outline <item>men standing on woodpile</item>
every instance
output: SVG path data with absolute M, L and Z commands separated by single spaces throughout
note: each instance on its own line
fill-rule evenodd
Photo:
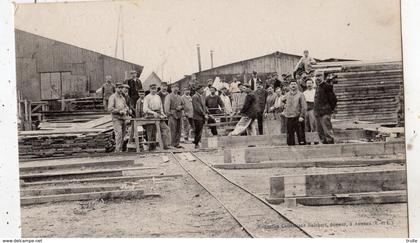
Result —
M 182 125 L 182 116 L 184 108 L 184 103 L 179 93 L 179 88 L 178 84 L 173 84 L 171 88 L 172 92 L 166 96 L 164 108 L 165 108 L 165 113 L 169 119 L 169 126 L 171 133 L 171 143 L 173 147 L 178 148 L 184 148 L 180 144 L 181 133 Z
M 217 91 L 215 87 L 210 87 L 210 95 L 206 96 L 205 100 L 205 104 L 207 108 L 209 114 L 210 114 L 208 118 L 208 125 L 213 125 L 217 124 L 215 118 L 211 115 L 219 114 L 223 113 L 224 105 L 224 104 L 219 95 L 216 94 Z M 217 127 L 215 126 L 210 126 L 210 129 L 213 136 L 217 136 L 218 134 Z
M 110 75 L 106 75 L 105 78 L 105 82 L 103 86 L 102 87 L 102 91 L 103 105 L 105 110 L 109 109 L 108 108 L 108 101 L 110 96 L 116 92 L 116 88 L 114 84 L 112 82 L 112 76 Z
M 266 90 L 264 89 L 264 85 L 262 82 L 258 82 L 257 85 L 257 91 L 256 89 L 255 94 L 257 101 L 257 113 L 258 129 L 258 133 L 259 135 L 263 135 L 263 127 L 264 111 L 266 104 L 267 95 L 268 95 Z
M 306 102 L 307 106 L 307 110 L 305 120 L 305 131 L 308 132 L 315 132 L 316 130 L 316 122 L 313 107 L 314 109 L 314 102 L 316 89 L 314 87 L 314 83 L 312 79 L 307 79 L 306 82 L 306 87 L 307 89 L 302 93 L 305 97 Z
M 249 84 L 252 91 L 255 91 L 257 88 L 257 83 L 262 81 L 260 80 L 262 79 L 258 78 L 257 73 L 258 72 L 254 71 L 252 72 L 252 76 L 248 83 Z
M 257 100 L 254 93 L 253 93 L 249 84 L 245 84 L 241 86 L 241 87 L 244 93 L 246 93 L 245 101 L 240 113 L 242 116 L 241 118 L 235 127 L 235 128 L 230 134 L 229 132 L 229 136 L 236 136 L 240 135 L 246 131 L 248 135 L 257 135 L 256 132 L 255 121 L 258 115 L 257 112 L 258 111 L 257 104 Z
M 289 85 L 290 91 L 286 95 L 286 103 L 284 113 L 285 118 L 286 116 L 287 138 L 287 144 L 290 146 L 295 144 L 295 132 L 297 135 L 299 145 L 306 145 L 305 132 L 305 125 L 304 120 L 306 112 L 306 101 L 304 95 L 298 89 L 298 85 L 296 80 L 292 80 Z
M 130 74 L 131 78 L 127 80 L 124 81 L 124 84 L 127 84 L 129 87 L 129 92 L 128 94 L 130 98 L 130 102 L 132 107 L 135 107 L 137 101 L 139 97 L 138 92 L 140 90 L 142 90 L 142 84 L 139 78 L 138 79 L 138 75 L 137 71 L 133 70 L 129 72 L 131 73 Z
M 190 131 L 194 130 L 193 128 L 194 124 L 193 119 L 193 109 L 192 98 L 190 94 L 190 89 L 188 88 L 184 88 L 184 91 L 182 96 L 181 97 L 184 103 L 184 108 L 182 124 L 183 122 L 183 128 L 184 138 L 185 142 L 188 142 L 189 138 Z
M 332 115 L 337 103 L 337 99 L 335 94 L 333 90 L 333 86 L 331 82 L 333 78 L 330 73 L 326 78 L 320 71 L 315 74 L 316 83 L 317 81 L 317 87 L 314 99 L 314 113 L 316 120 L 316 126 L 318 133 L 320 139 L 323 144 L 334 144 L 333 130 L 331 120 L 331 115 Z
M 309 56 L 309 52 L 308 50 L 304 50 L 303 55 L 296 65 L 293 74 L 293 75 L 296 79 L 296 75 L 299 75 L 304 72 L 308 73 L 312 71 L 312 65 L 316 64 L 316 63 L 315 59 Z
M 202 85 L 198 84 L 194 89 L 195 89 L 195 93 L 192 98 L 193 109 L 194 131 L 194 139 L 195 149 L 199 148 L 199 143 L 201 142 L 201 138 L 204 125 L 206 119 L 208 119 L 208 114 L 207 109 L 205 103 L 205 99 L 203 94 L 204 92 L 204 88 Z
M 156 84 L 150 84 L 150 92 L 144 99 L 143 108 L 146 118 L 164 119 L 167 117 L 164 113 L 162 102 L 160 97 L 157 93 L 157 88 Z M 169 149 L 168 144 L 169 146 L 170 140 L 170 131 L 164 120 L 161 120 L 159 124 L 160 124 L 161 136 L 161 140 L 164 149 Z M 146 130 L 149 141 L 156 141 L 156 135 L 157 129 L 155 125 L 146 125 Z M 149 144 L 149 150 L 153 150 L 156 148 L 156 144 Z
M 123 88 L 129 86 L 121 83 L 117 84 L 116 92 L 109 97 L 108 110 L 111 114 L 112 118 L 115 137 L 115 152 L 122 152 L 123 140 L 125 136 L 126 130 L 126 119 L 128 119 L 130 111 L 123 94 Z

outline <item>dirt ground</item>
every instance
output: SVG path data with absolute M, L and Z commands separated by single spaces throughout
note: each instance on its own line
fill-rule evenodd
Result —
M 22 237 L 29 237 L 247 237 L 230 215 L 203 189 L 190 177 L 172 160 L 164 163 L 160 155 L 143 157 L 134 157 L 137 163 L 142 163 L 146 166 L 156 165 L 159 169 L 137 172 L 143 174 L 184 174 L 181 178 L 171 178 L 139 181 L 141 188 L 144 188 L 146 193 L 159 193 L 162 197 L 139 200 L 123 200 L 103 202 L 99 201 L 91 202 L 68 202 L 27 206 L 22 207 Z M 123 157 L 128 160 L 131 157 Z
M 302 226 L 307 232 L 316 237 L 408 237 L 407 210 L 407 203 L 399 203 L 397 204 L 390 204 L 340 205 L 316 207 L 299 205 L 295 208 L 287 208 L 283 205 L 272 205 L 279 211 L 288 217 L 294 222 Z M 281 168 L 259 169 L 233 170 L 217 170 L 233 181 L 263 198 L 269 195 L 269 177 L 276 175 L 307 174 L 312 173 L 341 172 L 371 171 L 385 169 L 403 169 L 406 167 L 397 163 L 378 166 L 335 168 Z M 210 164 L 223 163 L 223 152 L 196 153 L 200 158 Z

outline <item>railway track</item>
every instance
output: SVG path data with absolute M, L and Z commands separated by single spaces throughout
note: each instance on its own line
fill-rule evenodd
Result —
M 253 193 L 230 180 L 218 172 L 210 165 L 193 153 L 171 153 L 177 163 L 199 184 L 213 197 L 221 204 L 245 232 L 252 238 L 270 238 L 277 237 L 310 238 L 313 237 L 303 229 L 283 215 L 279 212 L 275 210 L 266 202 Z

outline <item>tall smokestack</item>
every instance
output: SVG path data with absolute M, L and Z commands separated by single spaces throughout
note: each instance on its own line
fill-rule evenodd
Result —
M 197 44 L 197 49 L 198 63 L 199 72 L 201 72 L 201 61 L 200 50 L 200 46 L 201 45 Z
M 210 50 L 211 66 L 212 69 L 214 67 L 213 62 L 213 55 L 214 51 L 212 50 Z

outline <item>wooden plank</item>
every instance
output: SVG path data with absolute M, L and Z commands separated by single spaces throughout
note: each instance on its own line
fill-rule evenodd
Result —
M 119 198 L 124 199 L 140 199 L 145 197 L 144 190 L 137 189 L 135 190 L 121 190 L 107 191 L 97 192 L 81 193 L 69 194 L 53 195 L 34 197 L 21 197 L 21 205 L 27 205 L 45 203 L 52 203 L 66 201 L 77 201 L 96 200 L 101 199 L 106 200 Z
M 120 186 L 92 186 L 88 187 L 84 186 L 85 187 L 67 187 L 55 188 L 33 189 L 25 189 L 20 191 L 20 193 L 22 197 L 35 196 L 43 196 L 50 195 L 67 194 L 82 193 L 95 192 L 106 191 L 121 190 Z
M 236 158 L 240 158 L 240 160 L 235 160 L 239 163 L 256 163 L 265 161 L 298 159 L 315 158 L 344 157 L 359 156 L 390 155 L 401 154 L 405 154 L 405 144 L 400 142 L 390 142 L 386 143 L 382 142 L 371 142 L 373 143 L 351 144 L 331 144 L 284 146 L 270 147 L 265 147 L 233 149 L 224 149 L 224 163 L 231 163 Z
M 213 164 L 212 167 L 219 169 L 256 169 L 279 168 L 302 168 L 317 167 L 334 168 L 366 166 L 378 165 L 395 164 L 393 163 L 404 165 L 406 160 L 403 158 L 370 158 L 372 157 L 364 158 L 342 157 L 340 158 L 323 158 L 291 160 L 269 161 L 265 162 L 253 163 L 233 163 Z
M 369 192 L 393 191 L 398 190 L 406 190 L 407 183 L 406 170 L 401 169 L 399 170 L 387 170 L 373 171 L 351 172 L 330 173 L 322 174 L 297 175 L 289 176 L 275 176 L 270 178 L 270 187 L 279 188 L 283 188 L 283 190 L 275 190 L 275 194 L 270 194 L 270 198 L 276 198 L 297 197 L 302 196 L 306 197 L 327 196 L 338 194 L 358 193 Z M 292 185 L 296 184 L 293 181 L 299 184 L 304 183 L 304 189 Z M 283 183 L 283 185 L 278 185 L 275 183 Z
M 88 178 L 77 179 L 55 180 L 48 181 L 30 182 L 21 184 L 22 187 L 40 186 L 55 185 L 81 184 L 94 183 L 111 183 L 122 182 L 142 180 L 152 179 L 167 178 L 178 178 L 183 176 L 180 174 L 172 174 L 170 175 L 159 175 L 137 176 L 126 176 L 110 177 Z
M 156 167 L 144 167 L 141 166 L 137 167 L 124 167 L 120 168 L 100 169 L 75 170 L 67 171 L 56 171 L 44 173 L 20 174 L 20 179 L 27 180 L 40 179 L 59 177 L 83 176 L 104 175 L 114 176 L 116 174 L 121 176 L 123 175 L 123 171 L 140 170 L 145 170 L 156 169 Z
M 134 164 L 134 160 L 110 160 L 108 161 L 65 161 L 58 163 L 58 161 L 49 162 L 51 161 L 46 161 L 38 162 L 40 161 L 30 162 L 26 162 L 20 163 L 19 170 L 20 168 L 20 172 L 24 172 L 36 170 L 53 170 L 62 169 L 77 168 L 81 169 L 83 167 L 99 167 L 103 168 L 109 166 L 120 166 L 118 167 L 133 166 Z M 135 164 L 138 166 L 142 166 L 142 164 Z
M 316 206 L 339 205 L 348 205 L 371 204 L 375 204 L 398 203 L 407 203 L 407 194 L 405 190 L 400 190 L 398 191 L 372 192 L 364 193 L 352 193 L 345 196 L 328 196 L 308 197 L 304 197 L 294 198 L 296 203 L 307 206 Z M 285 202 L 287 198 L 271 198 L 269 197 L 265 200 L 271 204 L 280 204 Z

